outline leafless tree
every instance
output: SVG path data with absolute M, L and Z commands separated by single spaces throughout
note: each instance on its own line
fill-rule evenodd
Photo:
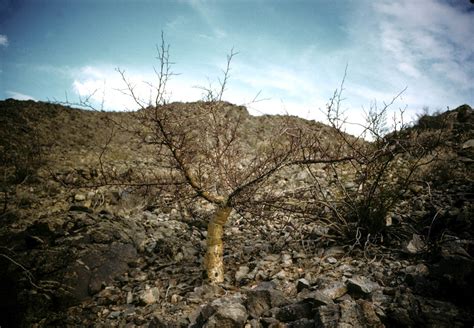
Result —
M 400 95 L 379 110 L 375 107 L 368 111 L 362 135 L 353 138 L 342 131 L 346 121 L 341 107 L 344 79 L 327 106 L 327 117 L 331 128 L 321 128 L 290 116 L 280 116 L 278 124 L 267 127 L 263 130 L 248 123 L 249 117 L 245 108 L 231 105 L 222 99 L 229 82 L 232 60 L 237 54 L 232 48 L 217 89 L 202 87 L 205 100 L 191 104 L 168 103 L 167 84 L 174 75 L 170 58 L 170 49 L 162 33 L 161 44 L 157 47 L 159 67 L 155 68 L 156 82 L 146 82 L 155 95 L 150 99 L 141 99 L 135 85 L 128 79 L 125 70 L 117 69 L 125 85 L 121 92 L 131 97 L 139 109 L 134 114 L 135 121 L 124 128 L 136 136 L 149 148 L 159 172 L 151 176 L 142 175 L 141 181 L 132 182 L 135 186 L 146 185 L 172 186 L 179 191 L 178 195 L 202 200 L 212 205 L 215 211 L 207 225 L 207 245 L 205 265 L 209 279 L 215 284 L 224 281 L 223 244 L 223 230 L 231 215 L 232 210 L 255 202 L 255 193 L 266 193 L 263 187 L 275 173 L 288 166 L 297 166 L 305 168 L 315 180 L 311 189 L 313 198 L 309 200 L 332 210 L 334 222 L 325 221 L 340 234 L 348 233 L 356 223 L 356 240 L 360 230 L 368 237 L 379 231 L 385 216 L 404 192 L 417 168 L 424 164 L 422 160 L 428 150 L 404 142 L 396 135 L 405 128 L 403 121 L 391 136 L 384 135 L 387 110 Z M 320 183 L 313 169 L 318 164 L 327 166 L 332 174 L 338 197 L 328 196 L 325 185 Z M 356 184 L 355 188 L 347 184 L 343 175 L 346 167 L 353 173 L 351 178 Z M 404 173 L 393 179 L 393 174 L 401 161 L 405 163 Z M 375 140 L 369 144 L 362 136 L 369 132 Z M 105 183 L 110 184 L 111 180 L 104 177 Z M 102 171 L 107 171 L 100 160 Z
M 124 71 L 119 69 L 126 88 L 122 91 L 132 98 L 140 109 L 136 114 L 139 128 L 135 131 L 146 144 L 154 146 L 154 156 L 158 159 L 161 167 L 167 170 L 167 175 L 160 178 L 171 182 L 183 192 L 212 204 L 216 209 L 207 226 L 207 249 L 205 259 L 205 265 L 210 282 L 218 283 L 224 281 L 223 246 L 223 230 L 234 208 L 253 203 L 255 191 L 266 192 L 260 188 L 274 174 L 285 167 L 295 165 L 342 162 L 351 159 L 342 157 L 335 153 L 314 152 L 315 137 L 300 119 L 286 115 L 279 117 L 278 124 L 261 128 L 248 124 L 249 117 L 245 108 L 231 105 L 223 100 L 223 96 L 229 83 L 232 59 L 238 54 L 232 49 L 228 57 L 217 89 L 202 87 L 205 101 L 195 103 L 191 106 L 177 103 L 167 104 L 165 100 L 166 84 L 173 75 L 169 58 L 169 48 L 162 35 L 161 44 L 158 48 L 159 70 L 155 70 L 157 77 L 155 89 L 157 95 L 154 104 L 150 105 L 138 97 L 133 84 L 128 80 Z
M 205 264 L 210 281 L 217 283 L 224 281 L 223 248 L 222 238 L 224 226 L 228 220 L 233 207 L 248 196 L 249 192 L 274 173 L 295 159 L 298 148 L 298 133 L 289 120 L 284 120 L 282 125 L 274 128 L 271 134 L 272 138 L 268 140 L 259 140 L 258 131 L 246 131 L 244 122 L 247 118 L 246 109 L 233 106 L 221 100 L 228 84 L 231 61 L 236 54 L 233 49 L 227 59 L 226 67 L 218 90 L 206 89 L 206 101 L 196 103 L 192 108 L 182 104 L 167 104 L 164 97 L 167 82 L 173 74 L 170 69 L 169 48 L 162 37 L 162 42 L 158 50 L 159 70 L 155 70 L 157 74 L 156 96 L 154 104 L 150 106 L 137 96 L 134 87 L 128 80 L 123 70 L 118 70 L 126 86 L 125 91 L 141 109 L 135 114 L 139 124 L 138 132 L 147 143 L 155 147 L 154 157 L 159 158 L 162 167 L 167 169 L 167 176 L 161 178 L 172 180 L 189 194 L 204 200 L 215 206 L 215 213 L 208 223 L 207 244 Z M 255 133 L 250 145 L 242 140 L 245 133 Z

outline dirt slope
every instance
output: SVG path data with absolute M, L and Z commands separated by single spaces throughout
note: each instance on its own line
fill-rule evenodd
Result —
M 225 235 L 226 282 L 218 286 L 207 285 L 202 266 L 206 235 L 206 221 L 213 209 L 195 200 L 194 208 L 183 211 L 183 205 L 158 190 L 144 191 L 121 185 L 105 187 L 98 184 L 101 154 L 107 169 L 135 177 L 126 168 L 153 169 L 153 154 L 148 146 L 141 144 L 127 131 L 118 129 L 116 123 L 130 122 L 129 113 L 92 112 L 39 102 L 8 100 L 0 102 L 0 221 L 0 325 L 7 327 L 286 327 L 329 327 L 348 325 L 355 327 L 459 327 L 472 326 L 474 319 L 472 298 L 474 282 L 473 203 L 474 117 L 472 109 L 466 105 L 438 116 L 422 118 L 417 126 L 405 131 L 405 139 L 421 135 L 428 141 L 442 131 L 442 143 L 436 148 L 441 157 L 425 169 L 392 214 L 393 228 L 400 237 L 380 245 L 349 245 L 331 240 L 316 216 L 298 215 L 275 209 L 266 212 L 263 219 L 247 213 L 234 213 Z M 245 113 L 246 138 L 267 137 L 268 128 L 279 123 L 280 117 L 250 117 L 242 107 L 235 108 Z M 303 186 L 308 182 L 301 169 L 280 172 L 272 182 L 286 188 Z M 331 180 L 331 173 L 322 167 L 318 170 L 321 181 Z M 331 141 L 329 128 L 316 123 L 304 122 L 325 131 L 327 142 Z M 192 108 L 194 104 L 174 104 L 181 109 Z

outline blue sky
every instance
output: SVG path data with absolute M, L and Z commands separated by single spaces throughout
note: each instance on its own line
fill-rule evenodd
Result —
M 174 77 L 169 86 L 170 100 L 183 101 L 198 100 L 203 94 L 196 86 L 208 85 L 208 79 L 216 84 L 231 47 L 239 52 L 232 63 L 231 78 L 225 99 L 238 104 L 248 104 L 260 90 L 261 102 L 249 104 L 250 112 L 272 114 L 286 112 L 313 119 L 321 119 L 320 111 L 338 86 L 348 65 L 343 104 L 351 120 L 357 121 L 375 101 L 379 105 L 389 101 L 403 89 L 408 88 L 394 105 L 394 109 L 407 107 L 407 115 L 412 117 L 426 105 L 433 110 L 452 108 L 464 103 L 474 105 L 474 5 L 468 0 L 316 0 L 310 1 L 288 0 L 178 0 L 174 1 L 116 0 L 0 0 L 0 99 L 10 98 L 43 100 L 54 99 L 74 101 L 97 90 L 94 97 L 97 105 L 104 99 L 105 109 L 134 109 L 133 102 L 116 90 L 124 87 L 115 68 L 124 69 L 143 98 L 148 98 L 150 93 L 144 81 L 153 81 L 153 66 L 157 65 L 155 49 L 162 30 L 171 46 L 171 58 L 174 63 L 173 71 L 181 74 Z

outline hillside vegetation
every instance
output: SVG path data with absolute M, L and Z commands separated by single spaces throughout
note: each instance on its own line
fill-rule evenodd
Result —
M 474 248 L 473 213 L 474 112 L 468 105 L 434 116 L 421 116 L 416 124 L 369 143 L 341 132 L 332 127 L 289 116 L 250 116 L 245 107 L 220 102 L 172 103 L 160 107 L 175 134 L 168 150 L 147 117 L 147 108 L 137 112 L 108 112 L 81 110 L 56 104 L 8 99 L 0 102 L 0 300 L 1 327 L 219 327 L 465 327 L 474 325 Z M 224 282 L 209 283 L 204 268 L 208 238 L 208 225 L 220 204 L 204 194 L 233 195 L 236 189 L 240 193 L 226 205 L 233 205 L 223 233 Z M 232 156 L 222 158 L 202 151 L 222 147 L 221 140 L 228 141 L 223 150 Z M 182 159 L 198 181 L 193 185 L 179 169 Z M 186 152 L 174 157 L 173 146 L 178 144 Z M 210 129 L 212 120 L 226 123 L 215 130 Z M 218 116 L 206 116 L 208 105 Z M 219 139 L 212 134 L 219 130 Z

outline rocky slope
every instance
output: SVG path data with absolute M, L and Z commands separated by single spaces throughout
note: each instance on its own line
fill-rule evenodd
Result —
M 121 186 L 105 186 L 96 185 L 101 153 L 117 174 L 125 174 L 128 162 L 134 161 L 143 168 L 153 164 L 148 148 L 138 143 L 125 130 L 115 134 L 112 121 L 127 120 L 127 114 L 84 111 L 51 104 L 7 100 L 0 102 L 1 207 L 0 248 L 0 326 L 5 327 L 319 327 L 469 327 L 474 324 L 473 302 L 474 270 L 473 209 L 474 113 L 467 105 L 435 117 L 425 117 L 406 134 L 420 134 L 430 139 L 435 131 L 443 130 L 443 141 L 437 148 L 442 157 L 426 168 L 392 214 L 393 231 L 399 238 L 383 244 L 352 245 L 327 239 L 317 219 L 311 216 L 293 215 L 277 210 L 267 212 L 265 218 L 257 222 L 252 215 L 234 212 L 225 233 L 226 282 L 218 286 L 207 285 L 202 266 L 206 235 L 206 221 L 212 208 L 196 203 L 194 212 L 184 211 L 169 195 L 155 191 L 135 193 L 133 188 Z M 304 185 L 306 176 L 300 172 L 283 172 L 276 179 L 286 187 Z M 252 128 L 278 124 L 278 118 L 246 116 L 245 124 Z M 322 167 L 318 172 L 323 180 L 331 174 Z M 102 149 L 108 143 L 109 147 L 105 156 Z

